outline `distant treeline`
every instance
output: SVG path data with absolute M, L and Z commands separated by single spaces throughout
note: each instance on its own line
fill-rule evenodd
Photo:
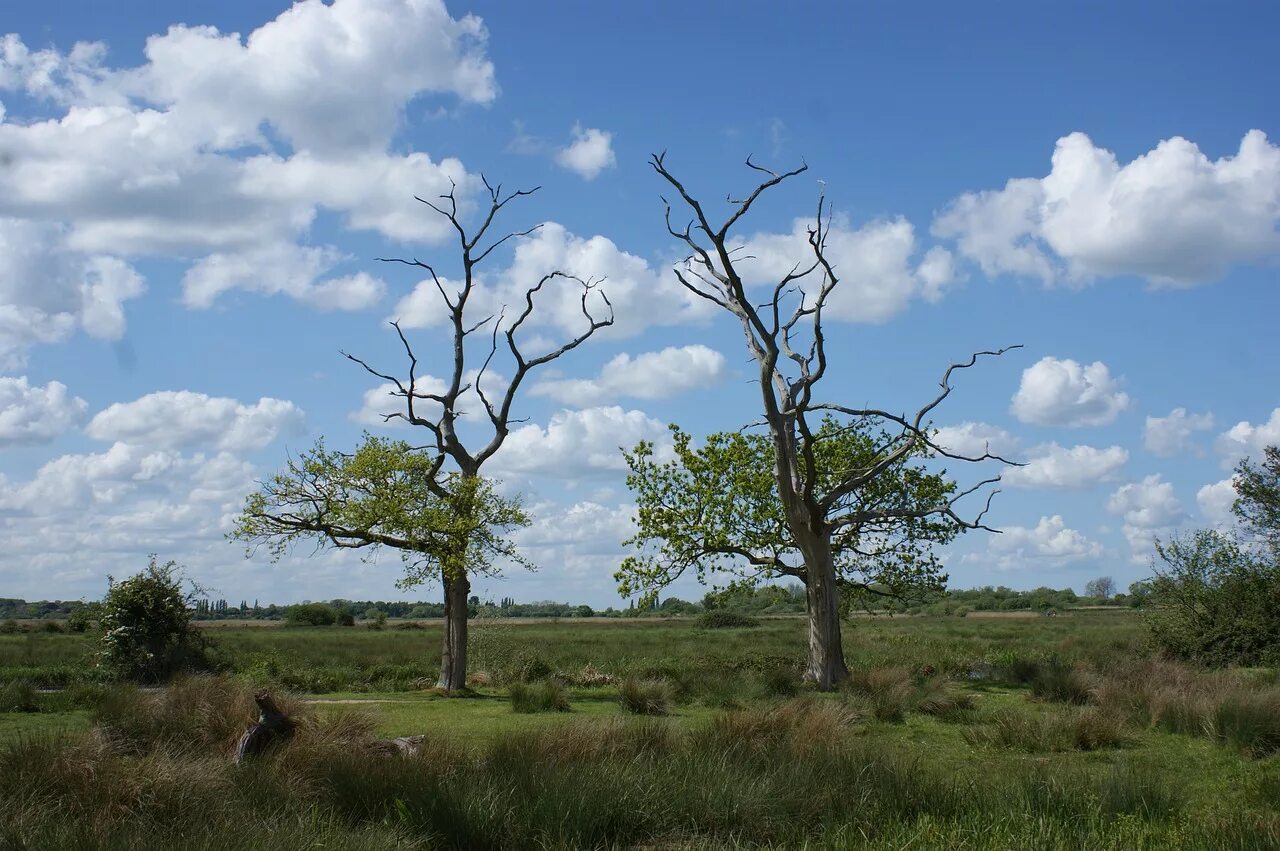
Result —
M 628 607 L 597 610 L 587 605 L 544 600 L 520 604 L 508 596 L 496 601 L 470 597 L 469 606 L 471 617 L 553 618 L 663 616 L 694 615 L 716 609 L 759 615 L 801 613 L 806 609 L 805 589 L 797 583 L 786 586 L 770 585 L 710 592 L 697 602 L 669 596 L 643 608 L 632 602 Z M 854 608 L 909 614 L 962 615 L 969 611 L 1061 610 L 1087 605 L 1140 606 L 1147 595 L 1146 583 L 1134 583 L 1128 591 L 1105 599 L 1077 594 L 1074 590 L 1043 587 L 1030 590 L 1017 590 L 1001 586 L 951 591 L 927 599 L 901 600 L 869 594 L 854 602 Z M 443 618 L 443 603 L 336 599 L 319 603 L 336 614 L 362 620 Z M 295 605 L 261 604 L 256 600 L 232 604 L 225 600 L 201 599 L 192 606 L 195 620 L 286 620 Z M 0 620 L 41 618 L 64 619 L 78 612 L 91 616 L 98 603 L 78 601 L 29 601 L 13 598 L 0 598 Z

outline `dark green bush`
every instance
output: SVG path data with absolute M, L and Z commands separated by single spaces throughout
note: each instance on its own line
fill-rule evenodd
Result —
M 306 603 L 289 606 L 286 615 L 286 626 L 327 626 L 335 624 L 338 619 L 338 612 L 331 606 L 324 603 Z
M 110 677 L 148 683 L 163 681 L 182 671 L 200 670 L 208 667 L 207 640 L 192 625 L 188 599 L 183 593 L 177 563 L 170 561 L 161 566 L 153 555 L 146 570 L 121 582 L 112 582 L 103 604 L 100 624 L 103 632 L 99 657 L 100 666 Z
M 742 614 L 730 611 L 715 609 L 707 612 L 700 617 L 698 622 L 701 627 L 710 629 L 717 628 L 750 628 L 759 626 L 759 621 L 755 618 Z

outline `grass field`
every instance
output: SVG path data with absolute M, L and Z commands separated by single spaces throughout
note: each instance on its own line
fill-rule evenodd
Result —
M 0 637 L 0 711 L 0 734 L 0 847 L 677 848 L 1280 848 L 1280 684 L 1272 670 L 1209 672 L 1146 657 L 1137 618 L 1124 612 L 1075 612 L 1053 619 L 906 618 L 860 620 L 845 633 L 853 679 L 837 694 L 810 694 L 798 681 L 805 636 L 801 619 L 768 620 L 755 629 L 702 630 L 693 621 L 480 622 L 473 632 L 474 694 L 448 698 L 419 687 L 434 679 L 439 627 L 403 630 L 219 628 L 220 673 L 153 692 L 93 683 L 89 638 L 43 634 Z M 302 724 L 293 742 L 250 765 L 233 767 L 227 754 L 253 714 L 250 690 L 261 685 L 280 691 Z M 417 756 L 386 756 L 376 740 L 418 733 L 426 739 Z M 512 703 L 541 691 L 568 702 L 569 711 L 536 711 L 537 700 Z

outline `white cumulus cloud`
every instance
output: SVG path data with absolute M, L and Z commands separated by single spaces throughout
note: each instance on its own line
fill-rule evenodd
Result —
M 1019 440 L 1004 429 L 983 422 L 965 422 L 955 426 L 945 426 L 937 429 L 933 442 L 952 453 L 970 457 L 979 457 L 986 453 L 1002 456 L 1009 460 L 1017 460 L 1009 456 L 1019 448 Z
M 881 324 L 904 311 L 916 297 L 936 303 L 956 277 L 949 251 L 934 245 L 917 261 L 918 245 L 913 225 L 903 217 L 872 221 L 855 228 L 846 218 L 834 218 L 827 233 L 826 254 L 840 280 L 828 296 L 824 315 L 830 319 Z M 802 269 L 813 262 L 813 252 L 807 238 L 812 219 L 795 219 L 789 233 L 758 233 L 749 237 L 735 265 L 748 283 L 760 285 L 774 283 L 792 271 L 798 263 Z M 816 273 L 800 283 L 806 293 L 813 293 L 822 283 Z
M 568 145 L 558 150 L 556 154 L 556 162 L 561 166 L 577 174 L 587 180 L 594 180 L 604 169 L 616 166 L 616 159 L 612 146 L 612 133 L 595 128 L 585 128 L 575 123 L 573 130 L 573 141 Z
M 1011 468 L 1002 472 L 1002 481 L 1010 486 L 1033 489 L 1084 489 L 1113 479 L 1128 459 L 1128 451 L 1119 446 L 1101 448 L 1079 445 L 1068 448 L 1061 446 L 1055 442 L 1034 447 L 1029 452 L 1030 457 L 1024 466 Z
M 1178 136 L 1166 140 L 1131 162 L 1121 164 L 1113 152 L 1096 146 L 1086 134 L 1076 132 L 1057 140 L 1050 173 L 1043 178 L 1012 178 L 1003 189 L 961 195 L 934 221 L 933 233 L 955 240 L 960 254 L 978 263 L 988 276 L 1004 273 L 1040 278 L 1046 283 L 1084 283 L 1101 276 L 1139 275 L 1156 286 L 1188 286 L 1219 279 L 1233 266 L 1280 257 L 1280 148 L 1270 143 L 1263 131 L 1249 130 L 1235 154 L 1211 161 L 1193 142 Z
M 1117 489 L 1109 498 L 1106 509 L 1111 513 L 1122 516 L 1124 521 L 1122 529 L 1132 549 L 1132 560 L 1136 563 L 1145 563 L 1153 550 L 1153 537 L 1169 533 L 1176 525 L 1186 520 L 1187 516 L 1175 494 L 1171 483 L 1163 481 L 1159 473 L 1144 477 L 1141 481 L 1128 483 Z
M 1216 527 L 1231 526 L 1234 522 L 1232 511 L 1237 495 L 1234 485 L 1234 479 L 1230 477 L 1217 482 L 1204 485 L 1197 491 L 1196 499 L 1202 515 Z
M 1023 372 L 1019 388 L 1013 397 L 1011 411 L 1022 422 L 1043 425 L 1071 426 L 1096 426 L 1108 424 L 1130 405 L 1130 397 L 1123 392 L 1105 364 L 1099 361 L 1085 365 L 1072 360 L 1046 356 Z
M 491 463 L 495 472 L 502 476 L 536 476 L 572 480 L 618 472 L 626 468 L 622 452 L 631 449 L 643 439 L 670 448 L 669 432 L 663 424 L 638 410 L 625 410 L 617 405 L 572 411 L 566 410 L 554 414 L 545 427 L 529 424 L 513 430 Z
M 545 379 L 534 385 L 531 391 L 533 395 L 550 397 L 562 403 L 577 406 L 593 405 L 619 398 L 660 399 L 709 386 L 723 379 L 725 372 L 725 359 L 722 354 L 703 345 L 694 345 L 680 347 L 668 347 L 656 352 L 648 352 L 635 356 L 623 352 L 605 363 L 596 379 Z
M 65 385 L 57 381 L 51 381 L 43 387 L 29 384 L 26 377 L 13 378 L 0 376 L 0 448 L 11 445 L 46 442 L 81 422 L 84 417 L 88 406 L 85 400 L 72 396 Z
M 1220 435 L 1216 442 L 1216 449 L 1222 456 L 1224 466 L 1230 467 L 1243 458 L 1248 457 L 1259 460 L 1267 446 L 1280 445 L 1280 407 L 1272 411 L 1269 419 L 1265 422 L 1254 424 L 1248 421 L 1240 421 Z
M 96 439 L 158 449 L 171 449 L 183 447 L 206 447 L 233 452 L 261 449 L 282 435 L 300 433 L 305 427 L 304 413 L 292 402 L 265 397 L 250 406 L 231 398 L 215 397 L 189 391 L 162 391 L 149 394 L 131 402 L 113 404 L 93 417 L 86 429 L 87 434 Z
M 1174 409 L 1165 417 L 1147 417 L 1144 432 L 1144 445 L 1147 450 L 1159 456 L 1168 457 L 1195 451 L 1192 440 L 1195 432 L 1213 429 L 1215 419 L 1211 413 L 1189 414 L 1185 408 L 1179 407 Z
M 1099 558 L 1103 553 L 1102 545 L 1089 539 L 1077 530 L 1067 527 L 1061 515 L 1041 516 L 1035 527 L 1012 526 L 1003 528 L 1002 534 L 990 536 L 986 553 L 966 554 L 963 561 L 988 563 L 999 570 L 1014 570 L 1025 569 L 1031 572 L 1044 567 L 1060 567 L 1083 560 Z

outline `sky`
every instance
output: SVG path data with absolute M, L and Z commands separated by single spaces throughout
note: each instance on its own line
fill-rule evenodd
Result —
M 912 412 L 935 394 L 944 367 L 978 349 L 1025 346 L 963 373 L 935 418 L 941 443 L 962 452 L 988 445 L 1026 466 L 949 465 L 961 485 L 1005 473 L 987 521 L 1003 533 L 969 532 L 941 552 L 953 586 L 1076 587 L 1105 574 L 1124 586 L 1151 573 L 1152 538 L 1229 522 L 1232 466 L 1280 440 L 1280 287 L 1280 129 L 1274 93 L 1280 8 L 1271 3 L 885 4 L 672 3 L 445 4 L 431 0 L 99 4 L 53 0 L 5 8 L 0 40 L 0 597 L 92 599 L 155 553 L 227 600 L 436 599 L 438 588 L 396 590 L 399 560 L 300 547 L 277 563 L 224 539 L 247 492 L 322 435 L 331 448 L 354 447 L 363 431 L 415 441 L 412 429 L 387 427 L 385 387 L 339 354 L 346 350 L 399 375 L 407 368 L 389 320 L 399 319 L 429 374 L 448 368 L 433 285 L 384 257 L 420 258 L 455 276 L 458 256 L 449 224 L 416 200 L 456 188 L 465 214 L 479 210 L 483 177 L 508 189 L 542 188 L 503 210 L 503 231 L 542 228 L 492 254 L 481 278 L 481 302 L 498 308 L 552 268 L 604 280 L 617 323 L 530 380 L 514 414 L 521 420 L 486 471 L 523 496 L 535 522 L 516 539 L 539 570 L 476 582 L 480 595 L 621 605 L 613 578 L 634 511 L 620 449 L 647 438 L 664 448 L 672 421 L 696 435 L 741 427 L 758 417 L 759 396 L 736 324 L 680 289 L 670 269 L 682 254 L 663 226 L 663 183 L 646 162 L 657 151 L 718 217 L 757 181 L 743 160 L 810 169 L 766 196 L 735 231 L 760 285 L 798 258 L 821 191 L 832 205 L 831 257 L 841 279 L 828 312 L 828 401 Z M 528 345 L 555 345 L 579 326 L 572 294 L 555 291 L 534 315 Z M 667 592 L 695 599 L 702 589 L 685 579 Z

